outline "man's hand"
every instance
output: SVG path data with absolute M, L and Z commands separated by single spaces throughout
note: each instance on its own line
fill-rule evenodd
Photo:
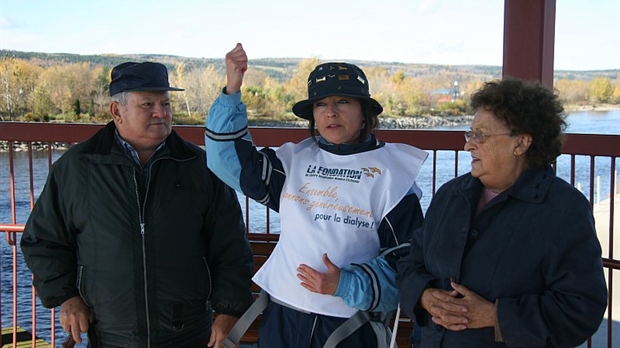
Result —
M 225 60 L 227 79 L 226 94 L 234 94 L 240 91 L 244 74 L 248 67 L 248 59 L 245 51 L 240 43 L 237 43 L 235 48 L 226 54 Z
M 80 296 L 76 296 L 63 302 L 60 308 L 60 315 L 59 317 L 61 325 L 66 332 L 70 333 L 73 338 L 78 344 L 82 342 L 81 335 L 82 332 L 87 332 L 91 323 L 93 322 L 94 316 L 91 310 L 84 302 Z
M 327 272 L 323 273 L 319 272 L 307 265 L 303 264 L 300 265 L 297 270 L 297 276 L 301 281 L 302 286 L 312 292 L 323 294 L 332 295 L 336 292 L 339 283 L 340 273 L 340 268 L 333 264 L 326 254 L 323 254 L 323 261 L 327 268 Z
M 217 347 L 215 348 L 223 347 L 222 343 L 223 343 L 226 337 L 239 319 L 230 315 L 222 314 L 218 314 L 215 319 L 212 326 L 211 336 L 207 346 L 210 347 Z M 235 347 L 239 347 L 237 341 Z

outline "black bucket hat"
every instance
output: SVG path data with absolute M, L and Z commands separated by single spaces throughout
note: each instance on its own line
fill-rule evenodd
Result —
M 293 113 L 297 116 L 309 120 L 313 118 L 312 107 L 313 103 L 326 97 L 331 96 L 339 96 L 354 97 L 369 101 L 373 112 L 378 116 L 383 110 L 382 106 L 370 96 L 368 81 L 364 73 L 360 68 L 353 64 L 341 62 L 331 62 L 318 65 L 309 75 L 307 83 L 308 85 L 308 99 L 297 102 L 292 109 Z
M 139 63 L 133 62 L 126 62 L 113 67 L 111 74 L 111 81 L 109 87 L 109 91 L 111 96 L 124 91 L 182 91 L 185 89 L 170 87 L 168 79 L 168 72 L 166 66 L 160 63 L 148 62 Z

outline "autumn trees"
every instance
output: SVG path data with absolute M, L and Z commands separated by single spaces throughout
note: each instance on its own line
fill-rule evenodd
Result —
M 98 62 L 50 62 L 35 58 L 28 60 L 6 57 L 0 59 L 0 120 L 80 122 L 108 122 L 108 86 L 111 66 L 106 66 Z M 468 95 L 487 80 L 500 78 L 494 75 L 477 73 L 448 66 L 426 66 L 423 74 L 407 65 L 357 64 L 364 69 L 370 82 L 371 93 L 384 107 L 384 117 L 394 117 L 416 115 L 443 115 L 468 113 Z M 310 71 L 321 62 L 318 58 L 300 60 L 296 65 L 262 66 L 259 60 L 244 78 L 243 97 L 251 119 L 268 120 L 296 119 L 290 111 L 295 101 L 306 98 L 306 79 Z M 172 85 L 185 87 L 185 92 L 171 93 L 176 123 L 185 124 L 200 124 L 225 83 L 224 70 L 214 65 L 196 66 L 180 61 L 168 65 Z M 577 104 L 620 103 L 620 81 L 606 77 L 595 77 L 589 80 L 557 79 L 554 84 L 566 104 Z M 457 99 L 440 91 L 452 88 L 456 79 L 459 85 Z
M 51 117 L 61 115 L 65 121 L 76 121 L 89 115 L 83 106 L 92 106 L 91 116 L 107 114 L 107 104 L 108 100 L 107 91 L 109 69 L 100 66 L 96 67 L 88 63 L 74 63 L 45 67 L 18 59 L 5 58 L 0 61 L 0 119 L 5 120 L 23 120 L 46 121 Z

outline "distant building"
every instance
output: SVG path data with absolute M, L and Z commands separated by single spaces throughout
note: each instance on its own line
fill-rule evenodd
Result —
M 456 100 L 460 99 L 460 94 L 458 81 L 455 80 L 451 88 L 447 88 L 439 89 L 432 91 L 431 94 L 434 98 L 437 103 L 452 102 L 456 101 Z

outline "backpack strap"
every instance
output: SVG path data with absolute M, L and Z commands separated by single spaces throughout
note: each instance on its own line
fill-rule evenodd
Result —
M 253 322 L 268 305 L 270 295 L 261 289 L 259 296 L 240 318 L 231 330 L 222 344 L 227 348 L 234 348 Z
M 370 320 L 370 316 L 369 312 L 363 311 L 357 311 L 355 314 L 343 323 L 335 330 L 331 334 L 328 338 L 323 347 L 324 348 L 335 348 L 337 344 L 350 335 L 358 329 L 363 325 Z
M 270 300 L 270 295 L 261 289 L 259 296 L 237 322 L 231 330 L 222 344 L 227 348 L 234 348 L 253 322 L 268 305 Z M 334 348 L 343 340 L 357 330 L 363 325 L 371 320 L 371 313 L 364 311 L 357 311 L 353 316 L 348 319 L 332 332 L 322 348 Z M 391 317 L 391 312 L 382 317 L 381 321 L 388 325 Z M 394 334 L 397 329 L 400 306 L 397 312 L 397 317 L 395 323 Z M 392 338 L 392 344 L 394 344 L 395 333 Z
M 399 304 L 397 308 L 394 324 L 392 331 L 392 335 L 390 343 L 389 348 L 393 348 L 397 347 L 396 342 L 396 340 L 400 316 L 401 309 Z
M 323 348 L 335 348 L 339 343 L 358 329 L 367 322 L 371 322 L 379 343 L 379 347 L 387 347 L 392 348 L 396 347 L 395 339 L 400 317 L 400 304 L 397 309 L 393 329 L 390 330 L 389 326 L 393 313 L 392 311 L 388 312 L 374 313 L 375 315 L 365 311 L 357 311 L 354 315 L 339 326 L 328 338 Z M 374 325 L 376 324 L 381 325 L 382 329 Z

